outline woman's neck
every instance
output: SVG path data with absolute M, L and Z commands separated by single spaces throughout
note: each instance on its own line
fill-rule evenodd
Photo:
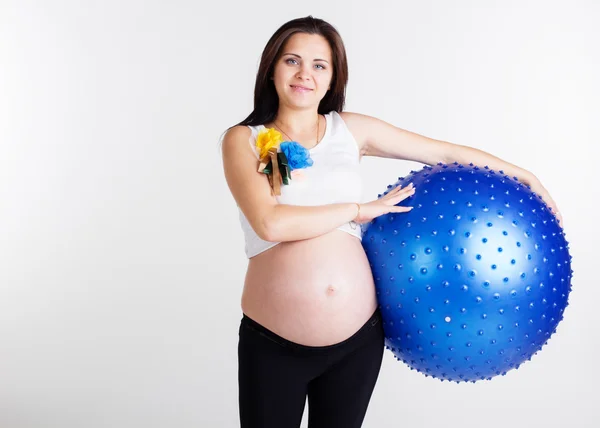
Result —
M 314 132 L 316 130 L 319 117 L 317 110 L 303 110 L 303 111 L 284 109 L 286 108 L 280 108 L 273 122 L 276 125 L 281 128 L 285 133 L 297 135 L 303 135 Z

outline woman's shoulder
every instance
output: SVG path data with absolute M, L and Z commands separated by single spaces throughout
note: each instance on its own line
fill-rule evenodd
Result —
M 373 124 L 374 117 L 354 112 L 343 111 L 337 113 L 357 142 L 358 145 L 361 150 L 364 148 L 369 133 L 369 129 Z
M 219 141 L 221 145 L 228 145 L 235 144 L 234 142 L 239 140 L 241 138 L 246 138 L 250 136 L 251 130 L 247 126 L 239 125 L 234 125 L 223 132 L 220 137 Z
M 376 126 L 381 122 L 378 118 L 357 112 L 352 112 L 344 111 L 338 113 L 341 118 L 346 124 L 350 128 L 358 132 L 368 131 L 371 127 Z
M 350 122 L 361 125 L 367 125 L 374 118 L 370 116 L 361 113 L 355 112 L 343 111 L 341 112 L 337 112 L 342 119 L 347 122 Z
M 235 125 L 227 130 L 224 134 L 222 141 L 222 147 L 224 152 L 240 151 L 245 152 L 249 149 L 247 148 L 253 146 L 251 139 L 255 138 L 255 127 L 244 125 Z
M 223 141 L 238 141 L 242 139 L 247 140 L 255 135 L 260 126 L 239 125 L 235 125 L 225 131 L 223 135 Z
M 252 130 L 250 126 L 244 125 L 234 125 L 225 132 L 225 136 L 231 138 L 238 138 L 238 137 L 247 135 L 251 134 Z

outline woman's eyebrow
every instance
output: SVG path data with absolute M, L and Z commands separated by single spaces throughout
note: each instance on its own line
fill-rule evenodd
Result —
M 300 58 L 302 57 L 298 55 L 290 52 L 282 54 L 285 55 L 290 55 Z M 318 58 L 316 58 L 312 61 L 322 61 L 328 63 L 330 63 L 327 60 Z

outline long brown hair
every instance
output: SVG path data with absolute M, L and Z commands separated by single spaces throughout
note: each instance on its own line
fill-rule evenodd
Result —
M 333 110 L 342 112 L 345 102 L 345 94 L 348 77 L 348 69 L 346 51 L 341 37 L 337 30 L 329 23 L 321 19 L 316 18 L 309 16 L 292 20 L 282 25 L 271 37 L 264 48 L 256 78 L 254 93 L 254 110 L 243 120 L 237 124 L 255 126 L 270 122 L 275 119 L 278 110 L 279 100 L 273 81 L 269 78 L 274 73 L 274 66 L 280 55 L 283 47 L 288 39 L 296 33 L 314 34 L 323 36 L 328 42 L 332 52 L 333 74 L 329 90 L 319 104 L 318 114 L 326 114 Z

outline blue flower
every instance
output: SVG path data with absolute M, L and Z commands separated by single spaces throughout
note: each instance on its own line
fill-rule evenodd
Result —
M 313 161 L 310 157 L 309 150 L 305 148 L 297 142 L 291 141 L 281 142 L 280 147 L 281 151 L 284 153 L 288 161 L 288 165 L 290 168 L 290 170 L 305 168 L 313 165 Z

